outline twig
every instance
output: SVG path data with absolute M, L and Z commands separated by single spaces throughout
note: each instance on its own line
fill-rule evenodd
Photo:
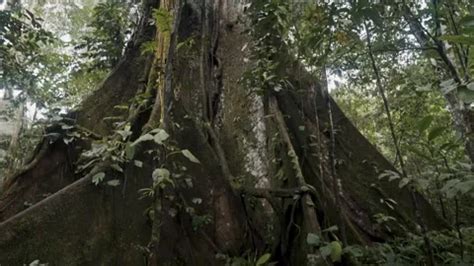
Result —
M 334 126 L 334 121 L 333 117 L 331 100 L 328 92 L 327 85 L 324 86 L 325 96 L 325 101 L 328 111 L 330 135 L 329 159 L 330 163 L 330 175 L 332 182 L 332 191 L 334 195 L 334 199 L 335 205 L 339 211 L 339 229 L 341 233 L 341 237 L 344 247 L 348 245 L 346 233 L 346 229 L 343 216 L 344 212 L 340 200 L 340 195 L 341 191 L 339 187 L 339 184 L 336 172 L 336 157 L 335 153 L 336 145 L 336 141 L 335 137 L 336 133 Z M 323 79 L 326 83 L 327 82 L 325 66 L 322 71 Z

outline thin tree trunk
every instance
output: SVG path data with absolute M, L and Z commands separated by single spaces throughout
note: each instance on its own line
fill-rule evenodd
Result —
M 389 105 L 381 79 L 379 71 L 373 54 L 372 49 L 370 30 L 366 22 L 365 24 L 368 51 L 371 63 L 375 76 L 376 81 L 376 85 L 382 98 L 384 107 L 386 114 L 393 143 L 396 150 L 396 154 L 399 159 L 400 166 L 403 178 L 409 178 L 405 166 L 403 156 L 402 156 L 394 126 Z M 435 264 L 434 256 L 432 247 L 431 242 L 427 234 L 427 227 L 423 218 L 421 214 L 420 209 L 419 203 L 414 191 L 411 191 L 410 194 L 412 200 L 416 218 L 417 222 L 421 228 L 421 230 L 427 251 L 429 265 L 434 266 Z
M 404 1 L 402 2 L 401 7 L 404 13 L 404 18 L 408 23 L 412 33 L 416 38 L 421 47 L 428 48 L 432 44 L 434 44 L 435 50 L 444 65 L 447 75 L 447 79 L 451 78 L 459 85 L 466 81 L 462 79 L 458 71 L 455 63 L 447 53 L 446 45 L 438 37 L 441 33 L 441 24 L 437 8 L 438 2 L 437 0 L 433 0 L 434 8 L 433 20 L 436 25 L 436 30 L 434 37 L 413 14 L 410 9 Z M 444 95 L 453 115 L 453 120 L 459 133 L 461 134 L 464 140 L 466 154 L 467 154 L 472 162 L 474 162 L 474 142 L 472 139 L 472 134 L 474 129 L 473 125 L 474 121 L 474 115 L 470 109 L 464 106 L 460 107 L 458 98 L 455 90 L 447 93 Z M 463 58 L 465 59 L 460 61 L 466 61 L 468 58 Z

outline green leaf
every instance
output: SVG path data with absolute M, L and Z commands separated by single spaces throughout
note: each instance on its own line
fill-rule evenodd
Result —
M 474 36 L 468 35 L 443 35 L 445 36 L 441 36 L 440 39 L 450 42 L 454 43 L 470 45 L 474 45 Z
M 438 137 L 442 135 L 446 129 L 446 127 L 442 126 L 444 127 L 436 127 L 432 129 L 429 133 L 428 138 L 429 141 L 431 141 Z
M 333 232 L 338 231 L 338 226 L 336 225 L 332 225 L 334 226 L 331 226 L 321 231 L 324 232 Z
M 458 183 L 455 187 L 456 190 L 460 192 L 461 195 L 463 195 L 470 191 L 474 188 L 474 181 L 465 181 L 467 182 L 462 182 Z
M 396 175 L 391 175 L 388 179 L 389 183 L 390 182 L 392 181 L 400 178 L 400 176 Z
M 346 253 L 351 255 L 352 256 L 356 257 L 360 257 L 364 255 L 363 251 L 359 247 L 355 246 L 348 246 L 343 249 L 343 253 Z
M 121 135 L 123 140 L 126 140 L 128 137 L 132 135 L 132 132 L 129 130 L 117 130 L 116 132 Z
M 442 145 L 442 146 L 438 149 L 446 152 L 454 150 L 460 147 L 460 144 L 459 143 L 449 142 L 447 143 Z
M 427 116 L 426 116 L 417 124 L 417 128 L 420 133 L 425 131 L 431 124 L 434 118 L 433 116 L 429 115 Z
M 420 150 L 415 146 L 407 146 L 406 149 L 411 152 L 431 162 L 432 160 L 433 162 L 433 158 L 424 154 L 424 152 Z
M 366 17 L 370 19 L 378 26 L 384 25 L 383 24 L 383 20 L 382 20 L 380 15 L 375 8 L 365 8 L 361 10 L 362 14 L 366 16 Z
M 157 185 L 161 187 L 161 188 L 165 188 L 167 184 L 170 184 L 174 186 L 174 184 L 173 180 L 170 179 L 170 173 L 167 169 L 163 168 L 158 168 L 154 170 L 152 174 L 152 177 L 154 181 L 154 186 Z
M 153 171 L 152 176 L 153 180 L 159 180 L 157 179 L 162 178 L 169 179 L 170 178 L 170 174 L 169 170 L 168 170 L 164 168 L 158 168 Z
M 330 255 L 332 262 L 340 262 L 341 260 L 342 250 L 342 246 L 340 242 L 338 241 L 334 241 L 330 243 L 331 249 L 331 253 Z
M 159 131 L 154 135 L 154 139 L 155 143 L 162 145 L 163 143 L 163 141 L 167 140 L 169 137 L 168 133 L 164 130 L 160 129 L 162 130 Z
M 130 108 L 130 106 L 126 105 L 116 105 L 112 108 L 119 110 L 127 110 L 127 112 Z
M 405 186 L 410 183 L 411 180 L 408 178 L 403 178 L 399 183 L 399 188 L 403 188 Z
M 381 173 L 378 177 L 379 181 L 380 180 L 384 178 L 387 178 L 388 176 L 389 180 L 399 179 L 398 178 L 400 177 L 399 173 L 396 172 L 391 170 L 385 170 L 385 171 Z
M 419 186 L 421 190 L 425 190 L 429 187 L 430 183 L 430 181 L 426 179 L 417 179 L 416 181 Z
M 466 15 L 468 16 L 464 16 L 459 22 L 463 27 L 474 27 L 474 15 Z
M 271 257 L 271 254 L 267 253 L 263 255 L 257 260 L 256 265 L 256 266 L 260 266 L 263 265 L 268 262 Z
M 193 184 L 194 186 L 192 179 L 190 178 L 186 178 L 184 179 L 186 184 L 189 188 L 193 188 Z
M 115 187 L 120 185 L 120 180 L 116 179 L 112 180 L 107 181 L 107 185 Z
M 143 42 L 140 48 L 141 54 L 144 55 L 149 53 L 151 54 L 155 52 L 156 46 L 156 42 L 154 41 Z M 129 109 L 128 105 L 126 108 L 127 109 Z
M 191 161 L 191 162 L 200 164 L 200 161 L 187 149 L 185 149 L 181 151 L 183 155 Z
M 74 128 L 74 126 L 64 124 L 60 127 L 64 130 L 69 130 Z
M 458 185 L 458 184 L 462 183 L 461 180 L 457 179 L 448 180 L 441 190 L 444 194 L 445 192 L 446 197 L 450 199 L 457 195 L 458 191 L 456 188 Z
M 134 146 L 141 142 L 152 140 L 154 139 L 154 136 L 150 134 L 146 134 L 141 136 L 130 145 L 133 146 Z
M 192 203 L 193 203 L 197 205 L 201 204 L 202 203 L 202 199 L 200 198 L 194 198 L 192 199 Z
M 319 250 L 321 254 L 322 257 L 325 258 L 329 256 L 330 255 L 331 255 L 332 248 L 330 244 L 324 246 L 319 248 Z
M 133 144 L 129 142 L 128 141 L 125 147 L 125 151 L 126 159 L 128 160 L 132 160 L 134 158 L 135 152 L 135 146 L 133 146 Z
M 171 31 L 172 27 L 172 22 L 173 18 L 170 12 L 170 11 L 167 10 L 163 8 L 158 8 L 160 9 L 155 9 L 153 13 L 153 17 L 155 18 L 155 22 L 157 27 L 162 33 L 167 33 L 168 35 Z
M 472 167 L 473 166 L 469 163 L 465 163 L 460 161 L 455 162 L 464 170 L 469 171 L 471 171 Z
M 465 103 L 469 104 L 474 102 L 474 91 L 465 86 L 460 86 L 457 91 L 457 94 L 460 100 L 461 100 Z
M 44 264 L 41 264 L 40 260 L 36 260 L 32 261 L 29 265 L 30 266 L 40 266 Z
M 96 173 L 92 178 L 92 184 L 93 182 L 96 186 L 97 185 L 101 182 L 102 182 L 105 177 L 105 173 L 103 172 L 98 172 L 100 173 Z
M 425 84 L 427 85 L 421 86 L 416 88 L 416 91 L 421 92 L 427 92 L 431 91 L 432 87 L 432 85 L 430 84 Z
M 312 233 L 308 233 L 306 240 L 307 244 L 313 246 L 319 246 L 321 242 L 319 235 Z
M 121 166 L 117 164 L 113 164 L 112 163 L 111 168 L 119 172 L 123 173 L 123 171 L 122 167 L 119 167 Z
M 445 80 L 440 83 L 441 90 L 443 94 L 447 94 L 451 92 L 452 91 L 457 88 L 457 83 L 452 79 L 448 79 L 450 80 Z
M 466 85 L 466 88 L 472 91 L 474 91 L 474 82 L 470 82 L 470 83 Z
M 142 168 L 143 166 L 143 162 L 138 160 L 134 160 L 134 165 L 139 168 Z

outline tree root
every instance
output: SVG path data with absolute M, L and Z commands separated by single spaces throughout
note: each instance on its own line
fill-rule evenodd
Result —
M 308 193 L 312 195 L 315 195 L 315 191 L 312 189 L 308 189 L 308 186 L 305 186 L 301 187 L 290 189 L 258 188 L 240 188 L 239 191 L 243 194 L 249 195 L 258 198 L 267 198 L 268 195 L 271 195 L 272 197 L 283 198 L 292 198 L 295 196 L 302 195 Z

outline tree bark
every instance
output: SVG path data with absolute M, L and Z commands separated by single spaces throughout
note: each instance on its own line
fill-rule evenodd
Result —
M 148 23 L 152 8 L 158 8 L 158 1 L 147 1 L 141 26 L 122 61 L 102 85 L 73 117 L 78 125 L 100 135 L 112 134 L 112 127 L 101 119 L 114 115 L 128 115 L 114 110 L 115 105 L 126 103 L 137 94 L 147 90 L 147 84 L 153 84 L 152 99 L 157 99 L 149 107 L 137 108 L 139 114 L 132 120 L 133 139 L 143 134 L 151 114 L 158 112 L 174 146 L 191 151 L 202 163 L 196 164 L 181 156 L 174 156 L 166 161 L 148 156 L 145 150 L 153 146 L 143 144 L 135 157 L 145 163 L 140 169 L 132 162 L 125 165 L 123 175 L 107 170 L 107 178 L 122 180 L 120 186 L 92 185 L 90 176 L 75 175 L 75 162 L 81 149 L 87 148 L 86 140 L 65 146 L 61 139 L 43 142 L 46 152 L 30 167 L 11 179 L 0 199 L 0 264 L 11 265 L 30 262 L 36 259 L 55 265 L 138 265 L 142 263 L 152 265 L 221 265 L 218 254 L 238 256 L 249 250 L 254 253 L 271 252 L 273 261 L 278 261 L 283 265 L 307 265 L 307 254 L 315 254 L 316 250 L 305 242 L 307 234 L 336 224 L 341 216 L 346 228 L 348 242 L 366 244 L 384 240 L 416 228 L 415 214 L 411 205 L 410 192 L 377 177 L 383 170 L 396 170 L 358 131 L 331 99 L 334 126 L 337 133 L 334 152 L 337 164 L 337 178 L 342 184 L 339 197 L 341 206 L 336 209 L 326 157 L 318 156 L 317 147 L 327 147 L 331 135 L 325 101 L 321 96 L 321 86 L 296 61 L 288 65 L 289 80 L 296 89 L 285 89 L 271 95 L 261 96 L 244 89 L 239 80 L 249 66 L 245 59 L 249 52 L 241 48 L 251 41 L 244 32 L 243 13 L 245 1 L 208 1 L 189 0 L 185 1 L 161 1 L 161 5 L 170 4 L 175 23 L 169 47 L 164 75 L 156 82 L 156 56 L 141 55 L 139 47 L 145 41 L 161 41 Z M 152 241 L 153 223 L 145 213 L 155 203 L 150 199 L 140 200 L 137 191 L 152 184 L 151 173 L 163 164 L 179 176 L 173 176 L 176 187 L 162 190 L 159 205 L 152 217 L 159 218 L 159 241 Z M 422 215 L 430 229 L 444 228 L 445 224 L 425 199 L 417 195 Z M 373 216 L 378 212 L 398 218 L 398 223 L 378 225 Z M 198 217 L 209 216 L 211 221 L 196 229 L 193 222 Z M 176 45 L 194 39 L 192 47 L 177 49 Z M 390 198 L 399 204 L 393 210 L 383 203 Z M 183 178 L 192 181 L 192 186 L 181 186 Z M 316 103 L 319 119 L 314 116 Z M 315 141 L 320 133 L 322 144 Z M 194 211 L 190 214 L 185 207 L 192 207 Z M 289 191 L 295 191 L 294 196 L 286 196 Z M 325 175 L 320 177 L 321 164 Z M 275 118 L 279 112 L 283 119 Z M 269 98 L 275 99 L 269 106 Z

